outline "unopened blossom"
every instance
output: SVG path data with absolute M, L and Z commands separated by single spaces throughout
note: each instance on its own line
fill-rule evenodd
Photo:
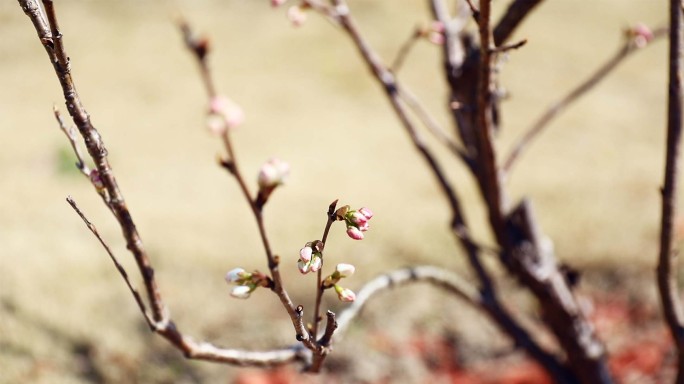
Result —
M 354 265 L 349 264 L 345 263 L 339 263 L 341 264 L 337 264 L 335 272 L 341 277 L 347 277 L 351 275 L 355 272 L 355 268 Z
M 258 186 L 263 190 L 272 189 L 279 185 L 283 184 L 289 175 L 290 167 L 288 163 L 276 158 L 272 158 L 263 164 L 259 171 L 258 178 Z
M 311 263 L 306 261 L 300 260 L 297 263 L 297 267 L 299 271 L 303 274 L 306 274 L 311 271 L 310 270 Z
M 303 25 L 307 18 L 307 14 L 306 14 L 301 6 L 297 5 L 290 7 L 287 12 L 287 16 L 291 23 L 296 27 Z
M 628 35 L 630 35 L 636 47 L 641 48 L 645 47 L 649 42 L 653 40 L 654 36 L 652 30 L 646 25 L 641 23 L 637 23 L 628 31 Z
M 242 268 L 234 268 L 226 274 L 225 279 L 228 283 L 235 283 L 248 278 L 252 275 L 248 273 Z
M 350 289 L 344 288 L 339 285 L 335 285 L 334 288 L 338 296 L 339 300 L 343 301 L 344 302 L 351 302 L 355 301 L 356 297 L 354 292 Z
M 365 207 L 360 208 L 357 210 L 350 210 L 348 205 L 337 211 L 338 220 L 344 220 L 347 225 L 347 235 L 351 238 L 357 240 L 361 240 L 365 237 L 363 233 L 369 230 L 369 220 L 373 217 L 373 213 L 369 208 Z
M 362 232 L 359 228 L 353 226 L 349 226 L 351 227 L 348 227 L 346 232 L 349 237 L 355 240 L 361 240 L 365 237 L 364 236 Z
M 366 207 L 361 207 L 357 212 L 361 213 L 363 215 L 369 220 L 373 217 L 374 214 L 373 213 L 370 209 Z
M 297 265 L 297 267 L 302 274 L 305 274 L 309 272 L 317 272 L 321 268 L 322 264 L 322 255 L 320 251 L 323 249 L 316 244 L 319 243 L 323 244 L 319 240 L 314 242 L 307 242 L 305 246 L 300 250 L 299 255 L 299 259 Z
M 231 296 L 236 298 L 245 299 L 249 298 L 250 295 L 253 289 L 249 286 L 242 285 L 238 286 L 237 286 L 232 289 L 230 294 Z
M 300 250 L 300 258 L 301 260 L 306 262 L 310 261 L 313 253 L 313 249 L 309 246 L 306 246 Z
M 243 123 L 245 118 L 242 108 L 230 99 L 224 96 L 215 96 L 210 101 L 207 122 L 208 127 L 211 132 L 218 135 L 225 133 L 225 130 L 237 127 Z
M 271 0 L 271 6 L 274 7 L 278 7 L 284 4 L 287 0 Z
M 320 256 L 317 256 L 313 257 L 310 263 L 310 271 L 312 272 L 316 272 L 321 269 L 322 263 L 322 259 Z

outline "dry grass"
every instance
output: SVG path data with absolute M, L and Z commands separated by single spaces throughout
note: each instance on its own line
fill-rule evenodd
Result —
M 189 333 L 225 344 L 261 348 L 294 341 L 286 317 L 269 294 L 257 294 L 248 307 L 228 298 L 222 273 L 235 265 L 265 269 L 254 224 L 234 182 L 214 163 L 220 145 L 203 131 L 204 94 L 192 60 L 183 49 L 171 17 L 179 11 L 215 41 L 212 63 L 221 89 L 245 108 L 249 122 L 235 134 L 242 167 L 251 175 L 266 158 L 275 155 L 288 160 L 294 169 L 289 185 L 276 193 L 268 208 L 267 222 L 277 253 L 294 261 L 301 244 L 321 235 L 326 205 L 335 198 L 353 205 L 367 205 L 377 212 L 368 240 L 351 243 L 338 228 L 332 235 L 329 257 L 358 264 L 360 272 L 350 283 L 355 286 L 385 269 L 421 262 L 460 268 L 463 264 L 447 228 L 448 214 L 431 177 L 405 138 L 381 93 L 368 76 L 345 37 L 315 16 L 301 29 L 290 28 L 281 11 L 272 11 L 265 1 L 232 1 L 187 2 L 59 2 L 58 8 L 78 88 L 111 153 L 112 164 L 157 271 L 162 290 L 177 321 Z M 68 144 L 56 127 L 50 109 L 61 98 L 55 77 L 30 24 L 15 3 L 0 3 L 0 122 L 0 271 L 0 382 L 78 383 L 91 381 L 194 382 L 230 377 L 236 369 L 185 361 L 161 341 L 148 335 L 124 286 L 106 256 L 63 199 L 71 194 L 133 271 L 114 221 L 85 181 L 64 167 Z M 627 61 L 598 88 L 556 121 L 524 158 L 510 181 L 512 197 L 531 196 L 544 229 L 554 240 L 560 258 L 578 266 L 630 266 L 650 271 L 655 262 L 665 114 L 665 45 L 661 41 Z M 586 76 L 617 48 L 622 28 L 638 20 L 655 26 L 667 20 L 664 5 L 647 0 L 582 2 L 562 0 L 544 3 L 517 35 L 531 39 L 527 47 L 511 54 L 501 78 L 513 97 L 505 103 L 499 149 L 507 149 L 544 107 Z M 351 4 L 371 42 L 389 58 L 417 22 L 428 19 L 424 3 L 413 0 L 357 0 Z M 446 126 L 438 49 L 425 43 L 416 48 L 401 75 Z M 460 164 L 450 168 L 479 239 L 487 239 L 479 198 Z M 309 303 L 311 278 L 301 278 L 293 268 L 284 274 L 297 302 Z M 464 333 L 478 323 L 450 324 L 452 318 L 428 312 L 413 319 Z M 444 305 L 439 295 L 416 290 L 419 303 Z M 408 299 L 395 294 L 383 296 L 397 312 Z M 395 327 L 409 328 L 413 325 L 403 322 Z

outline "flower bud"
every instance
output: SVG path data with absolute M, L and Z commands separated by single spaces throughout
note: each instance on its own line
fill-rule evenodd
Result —
M 249 298 L 250 295 L 253 289 L 249 286 L 242 285 L 238 286 L 237 286 L 232 289 L 230 294 L 231 296 L 236 298 L 245 299 Z
M 355 268 L 352 264 L 341 263 L 336 265 L 336 272 L 342 277 L 346 277 L 351 275 L 355 272 Z
M 225 125 L 223 129 L 229 129 L 237 127 L 243 123 L 245 118 L 242 108 L 230 99 L 224 96 L 215 96 L 210 101 L 209 112 L 209 116 L 216 116 L 220 117 Z M 208 123 L 209 127 L 212 133 L 218 132 L 222 133 L 216 122 L 209 118 Z
M 369 220 L 373 217 L 374 214 L 373 213 L 370 209 L 366 207 L 362 207 L 357 211 L 363 215 Z
M 308 274 L 306 273 L 310 272 L 311 263 L 310 261 L 306 262 L 308 261 L 299 260 L 297 263 L 297 267 L 299 271 L 303 274 Z
M 234 268 L 226 274 L 225 279 L 228 283 L 235 283 L 250 277 L 250 274 L 246 273 L 244 269 L 240 268 Z
M 368 219 L 364 214 L 359 211 L 354 211 L 351 215 L 350 221 L 354 224 L 358 226 L 362 226 L 368 223 Z
M 287 0 L 271 0 L 271 6 L 274 7 L 278 7 L 284 4 Z
M 300 250 L 300 258 L 301 260 L 306 262 L 310 261 L 313 253 L 313 249 L 309 246 L 306 246 Z
M 338 296 L 339 300 L 340 300 L 344 302 L 351 302 L 355 301 L 356 297 L 354 292 L 350 289 L 344 288 L 338 285 L 335 285 L 334 288 Z
M 346 232 L 349 237 L 355 240 L 361 240 L 365 237 L 364 236 L 362 232 L 359 228 L 353 226 L 349 226 L 351 227 L 348 227 Z
M 272 158 L 261 166 L 258 176 L 258 184 L 261 190 L 276 188 L 275 187 L 284 183 L 289 174 L 290 168 L 289 164 L 277 158 Z
M 293 26 L 298 27 L 302 25 L 306 21 L 307 17 L 306 13 L 303 10 L 301 6 L 293 6 L 288 9 L 287 16 L 290 21 L 293 25 Z
M 310 271 L 312 272 L 316 272 L 321 268 L 322 264 L 322 259 L 320 256 L 314 255 L 310 263 Z
M 654 36 L 652 31 L 647 25 L 640 23 L 636 23 L 627 33 L 633 40 L 633 42 L 637 48 L 642 48 L 646 46 L 649 42 L 653 40 Z

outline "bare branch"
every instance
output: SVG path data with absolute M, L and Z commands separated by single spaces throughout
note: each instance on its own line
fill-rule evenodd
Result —
M 439 125 L 439 124 L 417 99 L 417 97 L 403 87 L 397 84 L 399 95 L 404 102 L 410 107 L 423 124 L 434 137 L 462 161 L 468 168 L 472 168 L 472 160 L 466 152 L 450 137 L 447 134 Z
M 154 321 L 147 312 L 147 309 L 138 291 L 131 283 L 127 273 L 124 268 L 117 259 L 107 244 L 101 236 L 94 225 L 90 222 L 79 208 L 71 196 L 67 196 L 66 200 L 80 217 L 94 236 L 96 237 L 107 253 L 127 285 L 147 323 L 153 330 L 155 327 Z
M 526 44 L 528 42 L 526 38 L 517 42 L 516 43 L 506 44 L 490 49 L 490 53 L 494 54 L 497 53 L 504 53 L 511 50 L 515 50 L 520 48 Z
M 679 249 L 675 249 L 673 238 L 674 224 L 677 209 L 679 158 L 681 150 L 682 130 L 682 60 L 681 56 L 682 42 L 682 19 L 681 0 L 670 0 L 670 7 L 668 103 L 667 138 L 663 188 L 661 190 L 662 197 L 660 239 L 660 247 L 657 270 L 657 278 L 663 313 L 677 348 L 678 360 L 677 383 L 684 383 L 684 315 L 681 299 L 679 295 L 677 270 Z
M 410 51 L 420 39 L 422 35 L 422 30 L 421 26 L 417 26 L 414 30 L 410 36 L 402 45 L 392 63 L 390 66 L 390 71 L 397 75 Z
M 317 276 L 315 306 L 312 322 L 312 328 L 311 337 L 314 339 L 318 337 L 318 324 L 321 320 L 320 315 L 320 306 L 325 288 L 322 283 L 322 271 L 325 260 L 323 251 L 321 251 L 321 265 L 317 272 Z M 335 200 L 330 204 L 326 215 L 327 219 L 323 234 L 321 240 L 323 247 L 325 247 L 330 228 L 336 220 L 335 213 L 338 200 Z
M 641 49 L 633 41 L 628 39 L 618 50 L 616 53 L 603 64 L 591 75 L 584 81 L 559 100 L 555 102 L 545 111 L 516 143 L 510 153 L 506 156 L 502 167 L 505 175 L 510 174 L 513 165 L 530 144 L 548 125 L 552 120 L 578 99 L 596 86 L 621 63 L 633 53 Z M 653 31 L 653 39 L 657 39 L 666 36 L 667 32 L 667 28 L 658 28 Z
M 493 34 L 494 45 L 498 47 L 505 43 L 510 37 L 514 31 L 528 14 L 543 0 L 513 0 L 505 13 L 499 21 L 494 29 Z
M 128 248 L 133 254 L 144 281 L 154 320 L 161 321 L 166 317 L 165 308 L 160 295 L 149 259 L 113 173 L 107 157 L 107 151 L 99 133 L 92 124 L 89 116 L 82 104 L 74 85 L 70 69 L 68 56 L 64 50 L 61 33 L 58 27 L 55 11 L 51 0 L 43 0 L 47 15 L 47 22 L 36 0 L 19 0 L 20 5 L 32 22 L 53 66 L 63 92 L 67 108 L 77 128 L 84 139 L 87 150 L 93 161 L 105 188 L 110 198 L 108 204 L 120 225 Z
M 56 106 L 53 106 L 53 111 L 56 119 L 62 131 L 67 137 L 69 141 L 73 151 L 77 158 L 76 166 L 79 171 L 86 176 L 90 176 L 90 170 L 87 166 L 84 160 L 81 152 L 76 141 L 77 139 L 75 129 L 71 126 L 67 126 L 67 124 L 59 111 Z

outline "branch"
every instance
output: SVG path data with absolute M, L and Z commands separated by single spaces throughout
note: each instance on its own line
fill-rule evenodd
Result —
M 514 31 L 528 14 L 543 0 L 513 0 L 506 12 L 499 21 L 494 29 L 493 34 L 494 46 L 498 47 L 505 43 L 510 37 Z
M 509 174 L 515 162 L 531 143 L 548 125 L 552 120 L 578 99 L 592 89 L 609 74 L 621 63 L 634 52 L 640 50 L 640 47 L 631 40 L 627 40 L 618 50 L 615 54 L 611 57 L 583 82 L 559 100 L 553 103 L 536 121 L 523 136 L 516 143 L 508 155 L 507 155 L 502 167 L 505 175 Z M 667 28 L 657 28 L 653 33 L 653 40 L 658 39 L 667 35 Z
M 35 27 L 37 34 L 49 57 L 61 86 L 65 99 L 67 109 L 85 142 L 87 150 L 97 169 L 103 185 L 109 196 L 108 206 L 114 214 L 121 228 L 128 248 L 132 253 L 143 278 L 153 318 L 157 322 L 166 320 L 167 315 L 154 276 L 150 261 L 115 178 L 107 157 L 107 151 L 99 133 L 92 124 L 89 116 L 82 104 L 74 85 L 70 69 L 69 59 L 62 42 L 62 35 L 59 29 L 52 0 L 43 0 L 44 5 L 47 16 L 47 21 L 41 10 L 37 0 L 19 0 L 20 5 Z
M 678 287 L 677 267 L 679 250 L 674 248 L 673 235 L 675 218 L 677 209 L 679 156 L 681 150 L 682 128 L 682 60 L 681 55 L 682 21 L 681 0 L 670 0 L 670 7 L 668 110 L 667 135 L 664 181 L 661 190 L 662 198 L 660 240 L 660 248 L 657 271 L 657 278 L 663 313 L 677 348 L 678 360 L 678 366 L 677 383 L 684 383 L 684 315 Z
M 413 283 L 426 283 L 442 289 L 460 298 L 467 304 L 474 308 L 485 312 L 498 327 L 512 338 L 517 346 L 523 349 L 547 368 L 557 383 L 568 384 L 576 384 L 571 373 L 558 360 L 554 355 L 543 350 L 512 317 L 496 303 L 492 302 L 490 297 L 481 293 L 458 275 L 444 269 L 432 266 L 416 266 L 408 268 L 395 270 L 379 276 L 365 284 L 358 292 L 354 303 L 340 314 L 337 321 L 338 329 L 334 338 L 336 342 L 341 341 L 353 319 L 359 315 L 370 299 L 384 291 L 396 288 Z
M 390 66 L 390 71 L 396 75 L 399 71 L 410 51 L 420 39 L 422 35 L 423 28 L 421 26 L 417 26 L 414 30 L 410 36 L 402 45 L 392 63 Z

